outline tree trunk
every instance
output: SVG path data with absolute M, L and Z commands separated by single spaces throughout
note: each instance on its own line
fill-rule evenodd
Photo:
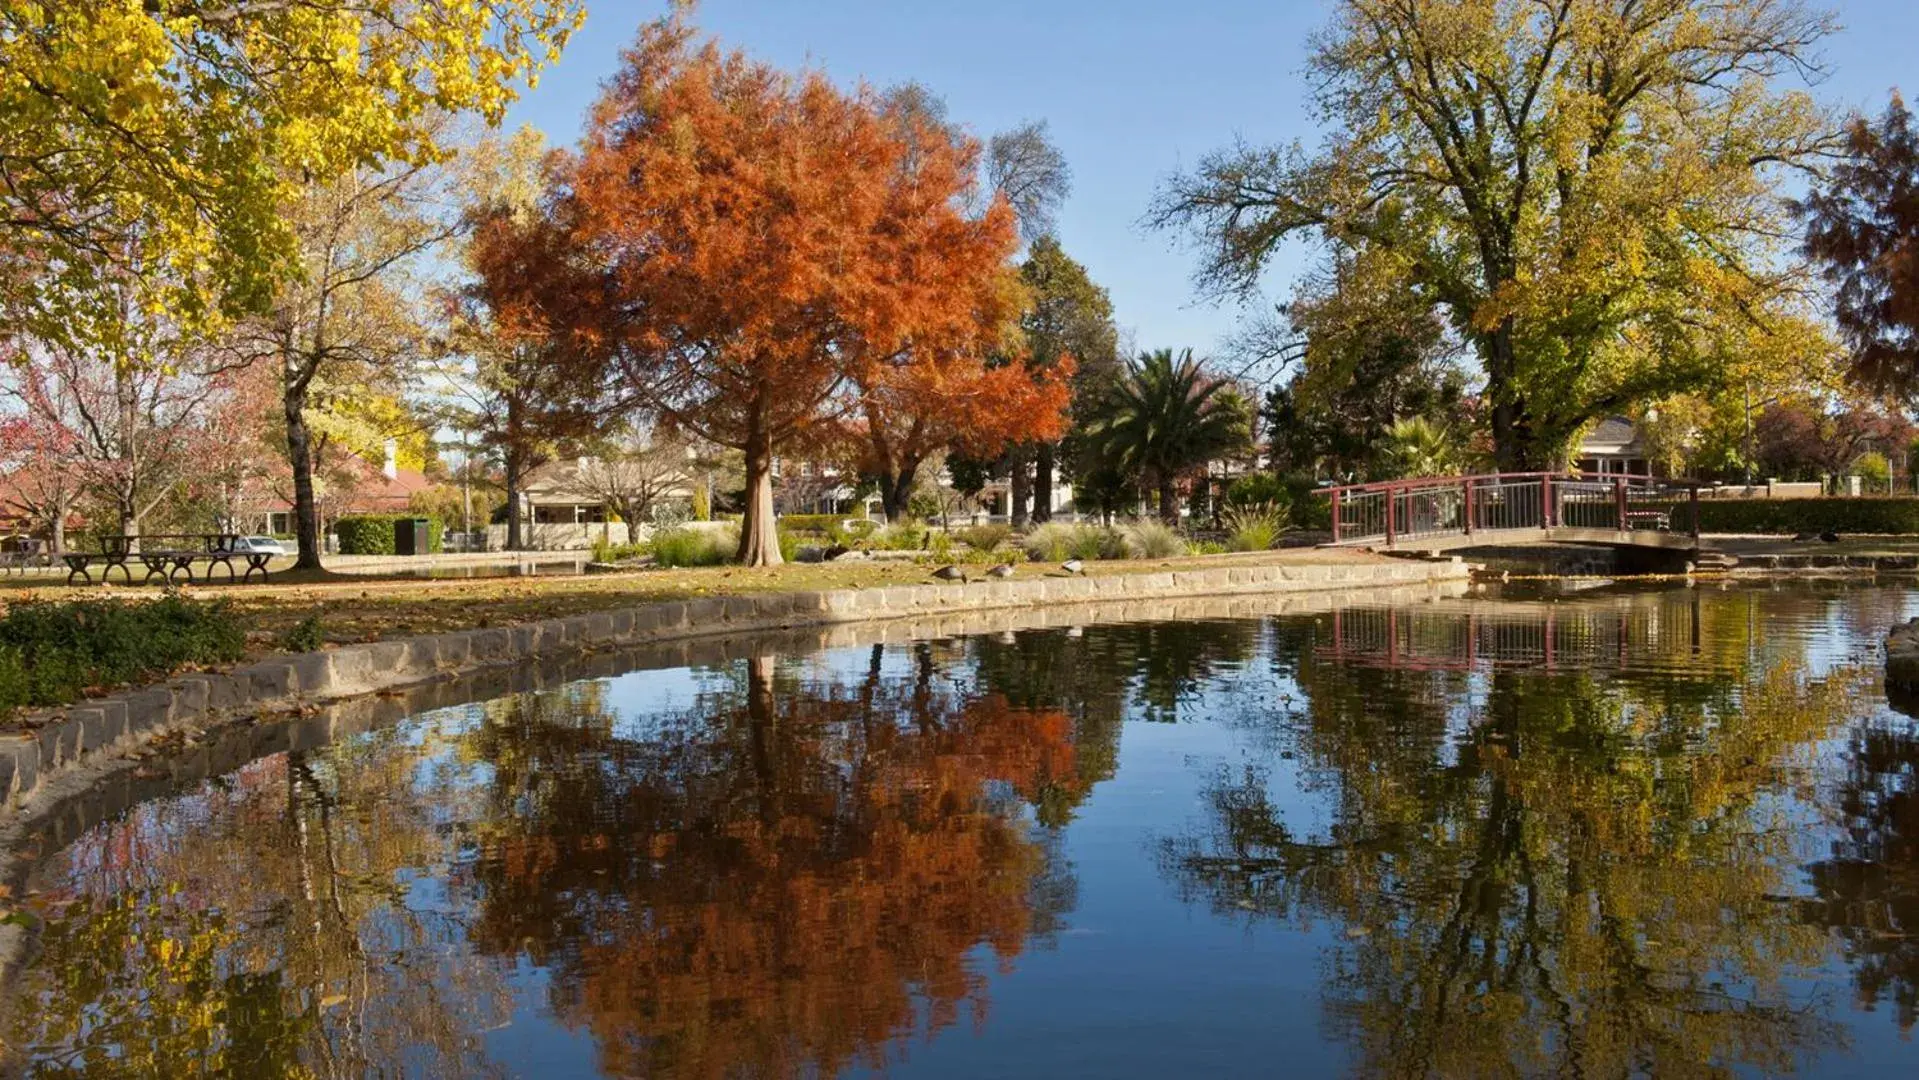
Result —
M 1056 450 L 1055 444 L 1049 442 L 1038 444 L 1035 456 L 1032 518 L 1037 524 L 1051 520 L 1054 504 L 1054 477 Z
M 771 475 L 773 452 L 771 440 L 762 423 L 756 420 L 751 427 L 744 447 L 746 480 L 746 503 L 737 556 L 739 563 L 748 566 L 774 566 L 783 563 L 777 537 Z
M 66 553 L 66 532 L 65 519 L 69 511 L 69 500 L 63 497 L 54 500 L 54 512 L 51 527 L 51 544 L 53 556 L 57 558 Z
M 512 551 L 523 550 L 524 539 L 522 521 L 522 487 L 525 469 L 523 455 L 509 445 L 504 455 L 505 495 L 507 509 L 505 550 Z
M 1177 527 L 1179 523 L 1178 492 L 1175 478 L 1169 475 L 1160 478 L 1158 482 L 1158 509 L 1161 520 L 1169 526 Z
M 298 554 L 295 569 L 322 569 L 319 518 L 313 476 L 313 464 L 310 433 L 304 414 L 307 395 L 303 386 L 289 386 L 282 397 L 289 458 L 293 476 L 295 532 Z
M 1520 405 L 1514 396 L 1519 390 L 1512 382 L 1516 358 L 1512 352 L 1512 318 L 1508 317 L 1480 342 L 1480 348 L 1485 354 L 1485 394 L 1493 403 L 1493 465 L 1500 472 L 1522 472 L 1526 466 L 1526 452 L 1520 443 Z
M 1030 521 L 1028 509 L 1032 486 L 1027 449 L 1021 446 L 1009 454 L 1009 520 L 1016 527 L 1025 526 Z
M 912 493 L 916 483 L 918 462 L 903 462 L 897 469 L 889 468 L 881 470 L 879 488 L 884 512 L 890 524 L 905 520 L 910 512 Z
M 524 401 L 516 394 L 508 394 L 506 401 L 506 412 L 503 445 L 503 459 L 507 513 L 505 549 L 511 551 L 523 550 L 525 539 L 521 523 L 522 499 L 522 487 L 525 477 L 527 455 L 523 439 L 524 415 Z

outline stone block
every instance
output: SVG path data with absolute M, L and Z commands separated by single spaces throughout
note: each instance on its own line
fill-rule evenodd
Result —
M 15 736 L 7 738 L 0 750 L 0 756 L 9 772 L 9 784 L 5 791 L 13 795 L 24 795 L 32 791 L 38 782 L 40 749 L 39 741 L 31 737 Z
M 151 689 L 125 695 L 128 731 L 136 738 L 143 737 L 165 726 L 170 720 L 173 698 L 171 693 L 163 689 Z
M 296 690 L 292 665 L 285 659 L 275 659 L 261 662 L 234 670 L 233 677 L 246 680 L 249 700 L 256 703 L 281 700 L 289 696 Z
M 293 685 L 296 693 L 305 696 L 328 693 L 334 686 L 332 655 L 324 652 L 304 654 L 287 658 L 286 662 L 291 667 Z M 359 659 L 359 654 L 346 650 L 341 650 L 349 652 L 350 662 Z
M 197 675 L 181 677 L 172 681 L 167 685 L 174 698 L 169 717 L 176 721 L 202 716 L 206 713 L 210 697 L 210 689 L 206 678 Z
M 684 602 L 679 605 L 683 610 L 684 614 L 683 628 L 690 633 L 710 633 L 722 630 L 725 613 L 725 601 L 718 598 L 705 598 Z
M 59 719 L 43 725 L 34 733 L 40 748 L 39 759 L 45 772 L 56 769 L 68 763 L 77 753 L 79 725 L 69 719 Z
M 754 595 L 728 597 L 723 599 L 722 618 L 727 622 L 733 624 L 750 624 L 759 622 L 769 617 L 762 597 Z
M 439 670 L 449 670 L 463 668 L 472 661 L 473 631 L 464 631 L 436 635 L 433 639 L 433 647 L 436 663 Z
M 405 640 L 372 643 L 360 646 L 366 669 L 364 676 L 368 685 L 375 686 L 391 685 L 431 670 L 432 666 L 430 662 L 420 670 L 416 670 L 411 660 L 411 643 Z
M 505 629 L 491 628 L 473 633 L 469 639 L 470 663 L 493 663 L 509 659 L 512 646 L 512 638 Z
M 69 710 L 69 721 L 78 727 L 76 752 L 81 755 L 91 754 L 112 742 L 106 733 L 105 710 L 96 704 Z
M 214 672 L 199 676 L 206 684 L 208 693 L 206 706 L 209 710 L 226 711 L 242 708 L 251 702 L 251 689 L 247 680 L 227 672 Z

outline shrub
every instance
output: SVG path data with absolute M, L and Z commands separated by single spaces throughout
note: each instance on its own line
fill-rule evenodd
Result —
M 789 563 L 797 561 L 798 552 L 805 542 L 801 536 L 783 529 L 776 529 L 776 536 L 782 560 Z
M 834 543 L 842 546 L 851 547 L 859 545 L 873 536 L 880 528 L 879 523 L 869 519 L 838 520 L 827 532 Z
M 1210 540 L 1199 540 L 1189 543 L 1189 553 L 1196 555 L 1213 555 L 1225 553 L 1229 550 L 1226 544 Z
M 1270 473 L 1253 473 L 1235 480 L 1226 490 L 1224 502 L 1229 509 L 1259 507 L 1277 510 L 1283 514 L 1292 502 L 1291 493 L 1277 475 Z
M 781 529 L 799 534 L 808 534 L 822 536 L 830 536 L 841 526 L 845 519 L 845 515 L 823 514 L 788 514 L 779 517 L 778 524 Z
M 668 528 L 656 533 L 648 545 L 657 566 L 665 567 L 693 567 L 719 565 L 730 560 L 737 549 L 737 532 L 731 529 Z
M 1157 521 L 1146 520 L 1135 523 L 1127 528 L 1124 535 L 1125 550 L 1130 557 L 1143 559 L 1168 558 L 1185 554 L 1186 549 L 1184 541 L 1173 528 Z
M 955 539 L 949 531 L 938 531 L 930 534 L 927 544 L 927 548 L 933 560 L 942 563 L 952 561 Z M 976 549 L 968 554 L 977 554 Z
M 335 522 L 333 530 L 339 540 L 339 553 L 349 555 L 394 555 L 396 551 L 396 526 L 399 522 L 414 520 L 417 515 L 352 515 L 341 517 Z M 443 526 L 439 519 L 428 517 L 428 552 L 435 553 L 443 550 Z
M 1020 545 L 1028 559 L 1038 562 L 1061 562 L 1071 558 L 1089 560 L 1129 558 L 1124 536 L 1118 530 L 1096 526 L 1046 523 L 1030 531 Z
M 987 524 L 971 526 L 957 530 L 956 535 L 959 540 L 975 550 L 991 552 L 1008 542 L 1012 536 L 1012 528 L 1003 524 Z
M 136 603 L 110 601 L 30 602 L 13 605 L 0 620 L 0 715 L 21 707 L 60 704 L 80 698 L 89 687 L 158 680 L 185 666 L 228 662 L 242 658 L 245 642 L 245 630 L 225 602 L 199 603 L 170 593 L 159 600 Z
M 1830 530 L 1843 534 L 1919 534 L 1919 497 L 1815 497 L 1782 499 L 1728 499 L 1702 498 L 1698 503 L 1700 532 L 1716 533 L 1800 534 Z M 1691 504 L 1686 500 L 1663 505 L 1670 513 L 1671 527 L 1676 531 L 1689 531 L 1692 526 Z
M 1077 530 L 1073 540 L 1072 555 L 1077 558 L 1099 560 L 1118 560 L 1132 557 L 1125 535 L 1120 529 L 1095 526 L 1084 526 Z
M 614 563 L 645 554 L 647 549 L 645 543 L 634 543 L 616 544 L 603 537 L 595 539 L 592 548 L 592 561 L 599 563 Z
M 1044 562 L 1061 562 L 1069 559 L 1074 528 L 1065 524 L 1048 522 L 1033 529 L 1021 540 L 1021 546 L 1031 560 Z
M 315 613 L 303 619 L 281 635 L 278 644 L 283 651 L 291 653 L 308 653 L 320 650 L 325 644 L 324 624 L 319 614 Z
M 872 546 L 881 550 L 916 551 L 924 549 L 930 532 L 924 525 L 909 521 L 887 526 L 871 537 Z
M 1252 504 L 1231 509 L 1224 515 L 1224 523 L 1229 533 L 1227 548 L 1233 551 L 1244 552 L 1268 550 L 1275 546 L 1285 531 L 1285 516 L 1280 509 L 1269 504 Z

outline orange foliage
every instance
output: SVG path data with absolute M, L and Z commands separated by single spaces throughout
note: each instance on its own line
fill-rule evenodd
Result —
M 1072 359 L 1041 369 L 1020 361 L 988 367 L 977 354 L 949 356 L 884 371 L 867 387 L 862 400 L 863 419 L 856 431 L 863 471 L 881 478 L 881 493 L 890 517 L 904 510 L 919 466 L 937 452 L 952 448 L 976 458 L 993 458 L 1013 442 L 1055 440 L 1063 436 L 1072 395 Z
M 937 353 L 984 355 L 1017 312 L 1019 289 L 1009 260 L 1017 245 L 1013 216 L 1001 199 L 976 214 L 978 145 L 938 126 L 888 115 L 871 91 L 842 92 L 816 71 L 793 75 L 701 42 L 677 15 L 647 26 L 595 108 L 573 180 L 582 241 L 609 276 L 618 314 L 609 327 L 634 390 L 687 430 L 746 453 L 749 502 L 740 555 L 751 564 L 779 561 L 771 520 L 770 467 L 775 448 L 834 420 L 853 406 L 852 387 L 873 381 L 880 366 L 910 367 Z

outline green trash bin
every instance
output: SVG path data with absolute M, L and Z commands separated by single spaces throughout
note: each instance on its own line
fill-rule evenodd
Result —
M 395 522 L 395 554 L 403 556 L 427 555 L 430 550 L 430 521 L 424 518 L 400 519 Z

